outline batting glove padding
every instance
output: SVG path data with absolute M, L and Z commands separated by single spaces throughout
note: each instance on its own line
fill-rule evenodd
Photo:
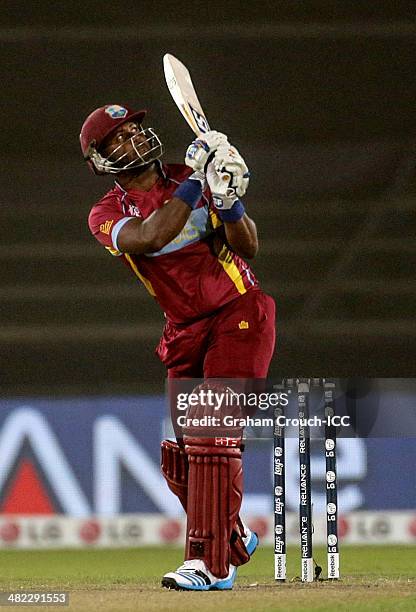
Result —
M 206 166 L 219 146 L 228 144 L 227 136 L 219 132 L 213 130 L 203 134 L 193 141 L 186 151 L 185 160 L 185 164 L 192 168 L 193 170 L 205 172 Z
M 226 222 L 235 222 L 241 219 L 245 212 L 244 206 L 237 196 L 235 188 L 231 186 L 235 175 L 228 173 L 228 166 L 222 166 L 219 173 L 215 166 L 215 160 L 208 165 L 206 175 L 207 181 L 211 191 L 214 204 L 222 220 Z
M 246 192 L 249 182 L 249 172 L 247 166 L 235 147 L 228 145 L 221 145 L 217 150 L 212 161 L 208 165 L 206 172 L 206 178 L 216 205 L 218 209 L 226 210 L 231 208 L 238 197 L 242 197 Z

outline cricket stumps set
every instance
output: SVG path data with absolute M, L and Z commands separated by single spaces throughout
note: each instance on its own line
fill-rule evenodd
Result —
M 324 387 L 324 409 L 325 419 L 324 446 L 326 470 L 325 484 L 326 488 L 327 563 L 328 579 L 340 579 L 337 519 L 338 513 L 337 500 L 336 453 L 336 428 L 331 419 L 334 415 L 334 399 L 335 383 L 333 379 L 285 379 L 283 385 L 290 391 L 296 391 L 299 426 L 299 522 L 301 557 L 301 582 L 311 582 L 319 577 L 322 570 L 313 560 L 313 540 L 312 493 L 310 443 L 309 406 L 311 387 Z M 274 418 L 275 416 L 273 457 L 274 463 L 274 534 L 275 580 L 280 581 L 286 580 L 286 528 L 285 471 L 285 428 L 278 423 L 283 421 L 277 418 L 284 416 L 283 406 L 275 406 Z

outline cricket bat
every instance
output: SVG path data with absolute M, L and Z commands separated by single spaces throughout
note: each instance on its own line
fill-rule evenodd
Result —
M 164 71 L 166 82 L 173 99 L 184 118 L 193 131 L 198 137 L 211 129 L 205 114 L 202 108 L 198 98 L 188 70 L 184 64 L 171 54 L 165 54 L 163 59 Z M 220 172 L 221 177 L 224 182 L 228 184 L 231 175 L 226 172 Z
M 208 122 L 198 98 L 188 70 L 183 63 L 171 54 L 165 54 L 163 60 L 165 76 L 168 88 L 178 108 L 194 133 L 198 136 L 210 130 Z

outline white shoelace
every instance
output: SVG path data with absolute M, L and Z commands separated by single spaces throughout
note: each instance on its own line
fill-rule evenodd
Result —
M 193 559 L 195 560 L 186 560 L 181 566 L 177 568 L 177 571 L 190 571 L 201 570 L 205 572 L 207 572 L 207 570 L 203 561 L 198 559 Z

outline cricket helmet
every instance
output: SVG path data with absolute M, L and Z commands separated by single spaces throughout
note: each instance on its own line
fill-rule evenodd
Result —
M 163 146 L 152 128 L 143 129 L 141 124 L 148 110 L 135 111 L 127 107 L 116 104 L 109 104 L 96 109 L 87 117 L 82 126 L 80 134 L 80 142 L 83 155 L 88 164 L 95 174 L 117 173 L 135 168 L 153 162 L 163 154 Z M 134 159 L 127 159 L 127 153 L 120 152 L 125 143 L 114 149 L 108 157 L 103 156 L 100 148 L 107 137 L 111 135 L 119 126 L 128 121 L 136 121 L 140 126 L 140 130 L 129 139 L 132 148 L 136 155 Z

